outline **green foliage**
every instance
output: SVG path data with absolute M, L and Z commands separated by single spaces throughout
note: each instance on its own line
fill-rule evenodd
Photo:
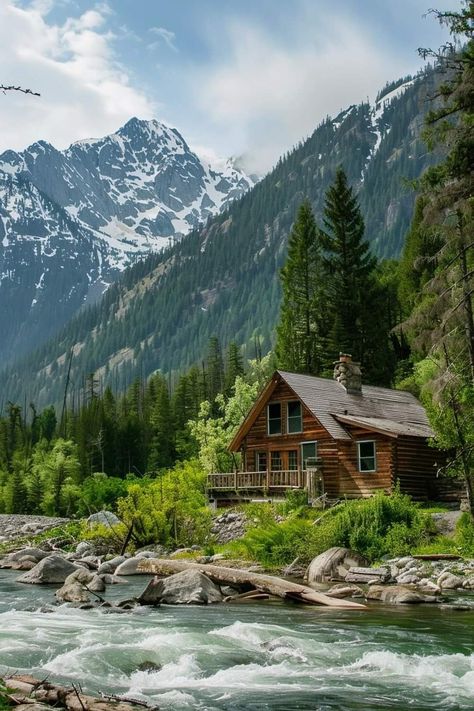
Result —
M 102 510 L 115 510 L 118 499 L 126 495 L 128 486 L 135 477 L 130 477 L 125 480 L 117 477 L 109 477 L 103 473 L 95 473 L 87 478 L 82 485 L 77 510 L 78 515 L 83 516 L 87 516 L 95 512 Z
M 323 348 L 322 337 L 324 332 L 323 317 L 325 306 L 323 299 L 323 283 L 321 251 L 315 219 L 309 201 L 305 201 L 300 206 L 288 240 L 288 252 L 285 264 L 281 271 L 281 276 L 283 296 L 277 333 L 276 353 L 281 369 L 315 375 L 320 373 Z
M 412 381 L 417 385 L 429 410 L 431 422 L 436 434 L 435 443 L 449 452 L 450 469 L 463 477 L 471 510 L 474 516 L 474 330 L 473 284 L 474 248 L 472 237 L 474 226 L 474 174 L 472 169 L 474 140 L 474 42 L 473 38 L 474 4 L 471 0 L 463 0 L 458 10 L 450 12 L 433 11 L 438 20 L 447 27 L 453 39 L 438 51 L 424 50 L 421 54 L 436 58 L 437 67 L 444 76 L 439 91 L 439 99 L 427 116 L 426 135 L 430 148 L 448 150 L 445 159 L 425 171 L 419 183 L 421 194 L 407 240 L 401 267 L 401 290 L 411 308 L 402 329 L 408 334 L 414 362 L 421 361 L 422 366 L 415 369 Z
M 428 543 L 423 544 L 417 547 L 415 552 L 420 554 L 447 553 L 451 553 L 470 558 L 474 557 L 474 524 L 471 516 L 467 513 L 463 513 L 458 522 L 456 528 L 454 535 L 449 537 L 445 536 L 437 536 Z
M 131 483 L 127 487 L 127 495 L 118 500 L 117 507 L 119 517 L 128 527 L 133 521 L 134 527 L 134 539 L 141 545 L 156 542 L 177 547 L 204 543 L 210 534 L 211 513 L 208 507 L 205 491 L 206 483 L 206 476 L 196 461 L 180 462 L 172 469 L 163 472 L 155 479 Z
M 270 567 L 286 565 L 297 557 L 303 563 L 308 563 L 316 556 L 334 546 L 344 546 L 357 551 L 373 562 L 387 555 L 394 556 L 407 554 L 418 546 L 429 541 L 433 531 L 431 518 L 407 497 L 396 490 L 391 496 L 379 493 L 368 499 L 346 501 L 323 513 L 316 524 L 311 519 L 294 516 L 278 524 L 273 520 L 249 530 L 243 539 L 233 544 L 229 549 L 235 553 L 240 552 Z M 306 509 L 306 515 L 311 514 L 314 519 L 315 511 Z
M 199 460 L 203 468 L 207 473 L 232 471 L 236 468 L 238 461 L 228 452 L 228 446 L 241 424 L 253 405 L 264 380 L 268 379 L 272 365 L 272 359 L 270 355 L 259 361 L 250 361 L 249 370 L 245 377 L 237 376 L 232 390 L 232 394 L 227 400 L 223 394 L 218 394 L 213 402 L 205 401 L 201 404 L 197 418 L 188 423 L 191 435 L 197 443 Z
M 121 523 L 111 526 L 103 524 L 97 524 L 91 527 L 84 521 L 81 525 L 81 529 L 80 540 L 93 542 L 97 546 L 102 548 L 112 553 L 119 553 L 127 536 L 128 528 L 125 524 Z M 133 539 L 127 551 L 133 550 Z

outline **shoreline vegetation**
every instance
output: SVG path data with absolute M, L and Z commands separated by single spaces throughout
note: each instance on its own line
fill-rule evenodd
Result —
M 316 510 L 303 504 L 292 494 L 280 504 L 263 503 L 243 505 L 233 510 L 207 512 L 206 525 L 201 524 L 202 511 L 196 512 L 201 526 L 194 527 L 191 512 L 186 519 L 183 531 L 176 527 L 177 541 L 148 534 L 145 541 L 130 535 L 134 528 L 111 512 L 102 511 L 84 520 L 60 520 L 23 516 L 0 516 L 11 537 L 0 544 L 0 568 L 12 568 L 22 574 L 18 582 L 73 584 L 72 591 L 61 589 L 55 594 L 60 602 L 101 604 L 107 584 L 126 583 L 126 576 L 140 574 L 158 574 L 160 581 L 188 571 L 192 590 L 204 581 L 192 577 L 193 572 L 207 576 L 217 597 L 197 599 L 200 603 L 228 600 L 254 595 L 273 596 L 275 592 L 264 578 L 279 581 L 281 597 L 295 598 L 287 587 L 308 585 L 318 592 L 339 598 L 383 599 L 383 591 L 375 598 L 376 586 L 404 586 L 415 594 L 412 602 L 441 601 L 446 590 L 474 591 L 474 530 L 468 514 L 440 507 L 427 508 L 413 502 L 408 496 L 396 491 L 392 495 L 377 494 L 369 499 L 343 501 L 328 510 Z M 42 568 L 51 560 L 53 576 Z M 327 565 L 328 551 L 336 551 L 336 557 L 329 555 L 332 565 Z M 151 604 L 161 603 L 156 595 Z M 226 585 L 228 590 L 215 589 Z

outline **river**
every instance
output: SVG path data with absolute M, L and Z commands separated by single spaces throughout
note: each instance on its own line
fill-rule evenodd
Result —
M 392 709 L 400 711 L 472 709 L 474 705 L 474 611 L 460 612 L 429 606 L 370 607 L 367 611 L 336 611 L 324 608 L 273 603 L 217 605 L 206 607 L 185 607 L 139 608 L 119 615 L 98 609 L 84 610 L 54 605 L 54 588 L 16 584 L 17 573 L 0 569 L 0 671 L 27 671 L 59 681 L 76 681 L 88 692 L 109 691 L 156 703 L 162 711 L 184 711 L 188 709 L 245 711 L 336 710 L 341 711 Z M 145 587 L 145 578 L 133 578 L 128 586 L 120 585 L 109 588 L 108 597 L 119 599 L 132 596 Z M 153 662 L 161 668 L 150 672 L 137 670 L 143 662 Z

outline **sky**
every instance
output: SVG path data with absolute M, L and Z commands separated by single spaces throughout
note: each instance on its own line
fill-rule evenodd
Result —
M 236 156 L 248 172 L 263 174 L 291 147 L 309 135 L 327 115 L 334 115 L 351 104 L 372 98 L 387 82 L 418 71 L 424 64 L 417 51 L 418 47 L 438 47 L 448 36 L 433 16 L 426 16 L 431 0 L 215 0 L 0 0 L 0 84 L 20 85 L 41 93 L 40 98 L 12 92 L 0 95 L 0 150 L 21 150 L 37 140 L 45 139 L 61 150 L 75 140 L 111 134 L 133 116 L 148 119 L 155 118 L 177 128 L 195 151 L 209 159 Z M 462 0 L 433 0 L 437 9 L 459 9 Z

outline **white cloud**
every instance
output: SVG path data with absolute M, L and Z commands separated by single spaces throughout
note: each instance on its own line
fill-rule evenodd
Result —
M 152 117 L 156 108 L 142 92 L 131 86 L 129 75 L 116 59 L 113 48 L 114 35 L 107 29 L 107 16 L 111 9 L 103 2 L 76 18 L 69 18 L 61 25 L 49 23 L 47 18 L 52 6 L 51 0 L 37 0 L 22 8 L 13 0 L 0 0 L 0 83 L 20 85 L 41 92 L 41 97 L 24 96 L 13 92 L 0 97 L 0 151 L 9 148 L 20 149 L 41 138 L 49 141 L 58 147 L 62 147 L 79 138 L 106 134 L 116 129 L 133 115 Z
M 152 48 L 159 45 L 163 42 L 171 49 L 176 52 L 178 51 L 175 42 L 176 37 L 174 32 L 167 29 L 163 27 L 155 26 L 148 30 L 158 38 L 158 42 L 153 43 L 148 47 Z
M 235 151 L 245 151 L 246 170 L 260 172 L 268 170 L 282 153 L 312 132 L 320 121 L 352 103 L 358 103 L 373 95 L 389 80 L 410 71 L 415 63 L 412 56 L 391 56 L 378 45 L 374 35 L 368 35 L 359 27 L 349 22 L 347 17 L 317 15 L 310 5 L 293 22 L 284 41 L 265 29 L 235 21 L 229 26 L 224 41 L 227 47 L 226 62 L 199 67 L 191 74 L 190 86 L 195 88 L 195 98 L 218 134 L 226 131 L 231 136 Z

